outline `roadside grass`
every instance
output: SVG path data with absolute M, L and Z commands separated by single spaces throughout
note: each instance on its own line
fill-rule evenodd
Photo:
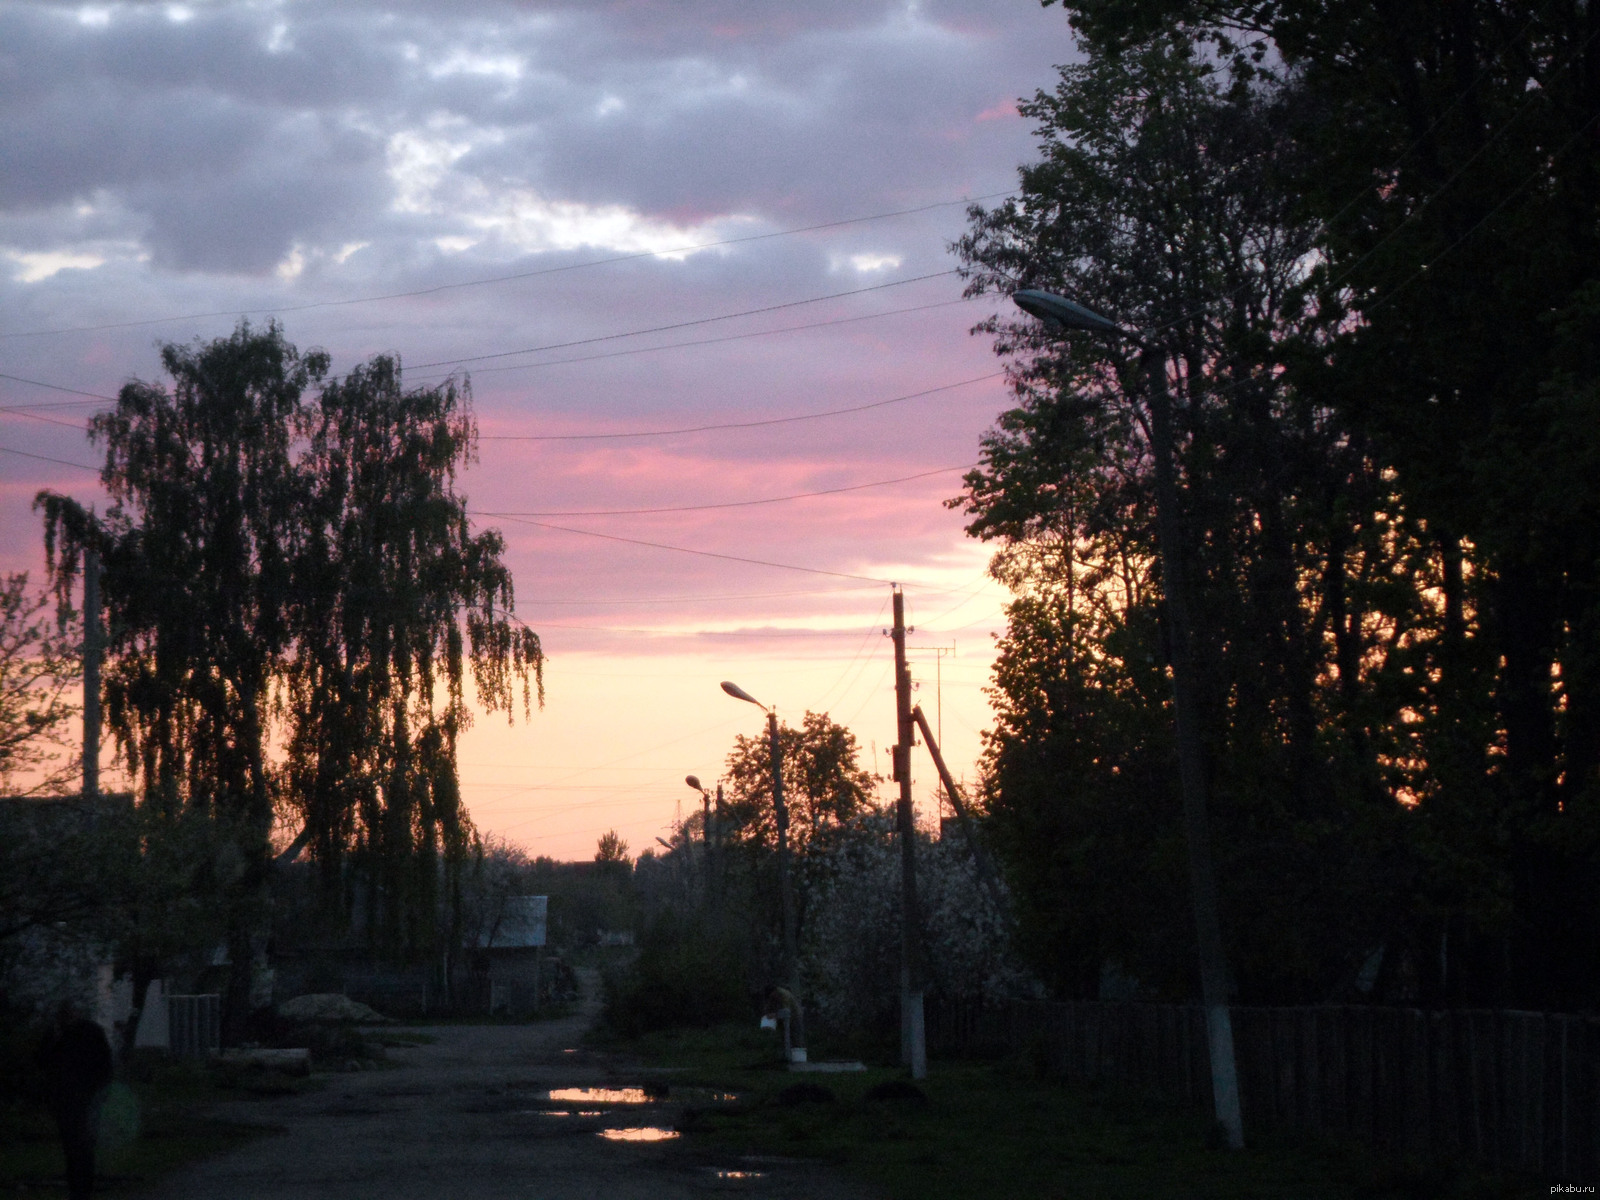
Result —
M 1509 1200 L 1546 1194 L 1549 1187 L 1452 1164 L 1395 1161 L 1327 1139 L 1261 1134 L 1238 1154 L 1219 1149 L 1204 1115 L 1110 1089 L 1073 1089 L 1039 1075 L 1024 1062 L 934 1061 L 924 1082 L 909 1090 L 903 1070 L 879 1067 L 859 1073 L 793 1074 L 783 1069 L 773 1039 L 743 1026 L 655 1033 L 627 1043 L 600 1041 L 597 1047 L 636 1056 L 647 1066 L 672 1069 L 671 1083 L 736 1093 L 740 1102 L 687 1110 L 680 1126 L 688 1153 L 821 1159 L 862 1177 L 894 1200 L 944 1200 L 1091 1197 L 1095 1200 L 1151 1200 Z
M 219 1120 L 198 1111 L 210 1101 L 234 1098 L 262 1098 L 317 1085 L 317 1080 L 241 1079 L 228 1086 L 199 1063 L 136 1061 L 131 1079 L 117 1082 L 102 1124 L 102 1148 L 97 1157 L 97 1190 L 111 1192 L 141 1188 L 189 1162 L 221 1153 L 249 1140 L 282 1132 L 282 1128 L 273 1124 Z M 64 1190 L 64 1164 L 55 1124 L 42 1105 L 15 1103 L 0 1110 L 0 1191 Z

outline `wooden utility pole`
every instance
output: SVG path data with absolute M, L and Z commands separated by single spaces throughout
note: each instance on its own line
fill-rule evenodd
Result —
M 91 803 L 98 799 L 98 770 L 101 711 L 100 706 L 101 642 L 100 564 L 96 551 L 90 550 L 85 554 L 84 573 L 83 645 L 83 675 L 84 681 L 82 759 L 82 794 L 85 801 Z
M 978 838 L 967 808 L 942 756 L 938 741 L 934 736 L 919 705 L 912 710 L 913 719 L 922 733 L 927 748 L 957 816 L 965 839 L 972 854 L 981 880 L 989 892 L 997 914 L 1004 914 L 1006 910 L 1003 890 L 996 874 Z
M 906 634 L 903 591 L 897 587 L 893 590 L 893 642 L 895 661 L 897 736 L 893 759 L 893 777 L 899 786 L 897 813 L 902 857 L 901 1060 L 916 1080 L 927 1076 L 919 913 L 915 867 L 915 831 L 912 798 L 911 752 L 914 741 L 910 677 L 906 659 Z

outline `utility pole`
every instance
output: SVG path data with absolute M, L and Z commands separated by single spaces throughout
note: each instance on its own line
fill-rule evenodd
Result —
M 84 686 L 82 756 L 82 794 L 86 803 L 93 804 L 98 798 L 98 769 L 101 716 L 100 703 L 101 639 L 100 563 L 96 551 L 88 550 L 84 557 L 83 663 Z
M 1206 1016 L 1215 1116 L 1225 1130 L 1230 1148 L 1243 1148 L 1242 1116 L 1229 999 L 1228 976 L 1210 842 L 1205 751 L 1200 732 L 1200 709 L 1186 550 L 1179 514 L 1171 404 L 1167 381 L 1167 358 L 1160 345 L 1060 295 L 1024 288 L 1012 294 L 1016 305 L 1056 330 L 1076 329 L 1129 341 L 1140 350 L 1140 367 L 1147 381 L 1150 449 L 1153 458 L 1158 549 L 1170 643 L 1174 720 L 1191 891 L 1196 927 L 1202 1001 Z
M 716 801 L 714 809 L 708 809 L 710 821 L 714 826 L 714 833 L 708 833 L 708 891 L 715 892 L 720 890 L 723 869 L 721 841 L 724 798 L 723 784 L 720 780 L 717 785 Z
M 1141 360 L 1148 379 L 1159 548 L 1171 647 L 1175 728 L 1202 991 L 1212 1068 L 1214 1112 L 1226 1131 L 1230 1148 L 1243 1147 L 1242 1119 L 1228 990 L 1228 980 L 1210 842 L 1204 750 L 1201 738 L 1188 573 L 1181 533 L 1173 459 L 1174 445 L 1165 358 L 1156 348 L 1145 346 Z
M 902 857 L 901 1063 L 909 1067 L 914 1080 L 926 1077 L 926 1053 L 920 945 L 920 927 L 915 868 L 915 832 L 912 799 L 911 752 L 914 740 L 910 677 L 906 659 L 906 633 L 903 591 L 897 586 L 893 592 L 893 642 L 895 661 L 897 736 L 893 760 L 893 777 L 899 786 L 897 813 Z
M 805 1061 L 805 1043 L 804 1020 L 800 999 L 795 909 L 788 860 L 788 815 L 783 791 L 781 750 L 778 721 L 774 710 L 768 710 L 769 753 L 777 838 L 779 877 L 783 922 L 784 953 L 788 987 L 794 1002 L 790 1014 L 790 1038 L 796 1061 Z
M 947 655 L 955 656 L 956 645 L 953 640 L 949 646 L 938 645 L 934 646 L 918 646 L 908 647 L 908 652 L 925 653 L 930 652 L 935 654 L 936 678 L 936 715 L 935 726 L 938 739 L 942 744 L 942 659 Z
M 957 816 L 964 836 L 971 851 L 981 880 L 989 892 L 997 914 L 1003 914 L 1006 909 L 1003 892 L 996 874 L 978 838 L 967 808 L 943 758 L 938 741 L 933 735 L 922 709 L 918 706 L 913 709 L 912 716 L 917 726 L 921 731 L 927 748 Z

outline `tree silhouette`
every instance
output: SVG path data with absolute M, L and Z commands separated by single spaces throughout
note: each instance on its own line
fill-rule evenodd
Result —
M 456 784 L 455 741 L 469 720 L 463 685 L 470 668 L 481 705 L 511 711 L 514 685 L 542 687 L 542 651 L 536 635 L 514 622 L 512 585 L 497 532 L 472 533 L 454 474 L 472 455 L 474 431 L 466 389 L 454 382 L 406 392 L 397 360 L 382 356 L 329 383 L 326 353 L 300 354 L 275 323 L 260 331 L 243 321 L 230 337 L 161 349 L 172 387 L 131 381 L 89 430 L 107 451 L 102 477 L 114 506 L 101 518 L 66 496 L 42 492 L 47 555 L 63 597 L 87 548 L 101 554 L 107 636 L 106 719 L 141 788 L 141 803 L 167 812 L 202 811 L 227 831 L 246 866 L 231 898 L 234 963 L 249 962 L 249 935 L 268 872 L 275 816 L 296 828 L 332 883 L 346 854 L 354 854 L 368 884 L 367 929 L 394 952 L 423 950 L 431 934 L 439 856 L 459 863 L 471 834 Z

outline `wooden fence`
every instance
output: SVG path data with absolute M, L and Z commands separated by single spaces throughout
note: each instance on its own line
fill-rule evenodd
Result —
M 1233 1008 L 1232 1010 L 1245 1128 L 1293 1127 L 1352 1135 L 1388 1151 L 1451 1158 L 1466 1157 L 1555 1180 L 1593 1182 L 1600 1178 L 1600 1018 L 1510 1011 L 1439 1011 L 1370 1007 Z M 1070 1080 L 1114 1082 L 1210 1109 L 1211 1096 L 1204 1014 L 1199 1006 L 1093 1002 L 1028 1002 L 999 1007 L 949 1002 L 929 1005 L 929 1052 L 955 1055 L 1029 1053 Z
M 168 995 L 164 999 L 167 1017 L 168 1046 L 170 1053 L 178 1057 L 205 1058 L 219 1053 L 221 1028 L 221 994 Z

